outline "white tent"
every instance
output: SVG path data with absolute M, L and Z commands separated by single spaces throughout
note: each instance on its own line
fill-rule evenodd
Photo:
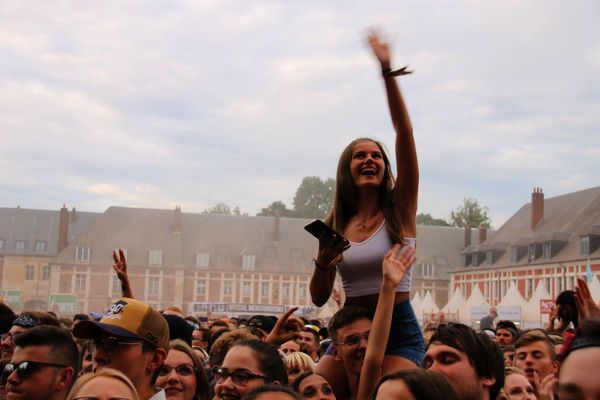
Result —
M 519 306 L 524 307 L 527 302 L 523 297 L 519 291 L 517 285 L 511 284 L 504 297 L 498 306 Z
M 432 296 L 430 291 L 427 291 L 427 292 L 421 304 L 422 312 L 427 313 L 437 313 L 440 311 Z
M 413 308 L 413 310 L 417 310 L 417 308 L 420 308 L 422 301 L 421 296 L 420 298 L 420 293 L 417 291 L 413 297 L 412 301 L 411 299 L 411 304 Z M 416 316 L 419 317 L 419 315 Z M 415 312 L 416 314 L 416 311 Z
M 480 290 L 479 285 L 475 284 L 473 287 L 471 294 L 462 307 L 459 312 L 459 320 L 467 324 L 471 324 L 471 307 L 478 307 L 489 308 L 489 305 Z
M 543 284 L 543 280 L 539 280 L 536 288 L 533 294 L 530 299 L 527 303 L 523 308 L 522 314 L 522 318 L 524 322 L 523 328 L 528 329 L 526 328 L 540 327 L 543 325 L 541 319 L 540 304 L 540 300 L 547 299 L 551 299 L 550 295 Z
M 441 309 L 445 313 L 456 314 L 460 321 L 460 310 L 463 306 L 466 300 L 463 295 L 461 290 L 457 287 L 446 305 Z
M 595 275 L 593 275 L 592 282 L 587 282 L 591 295 L 595 302 L 598 303 L 600 300 L 600 283 Z

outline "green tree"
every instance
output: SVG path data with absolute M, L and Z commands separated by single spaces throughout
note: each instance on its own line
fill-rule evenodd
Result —
M 293 217 L 293 210 L 287 208 L 287 206 L 281 201 L 275 201 L 266 207 L 261 209 L 257 216 L 274 216 L 277 209 L 281 217 Z
M 419 213 L 417 216 L 416 221 L 417 219 L 417 224 L 424 225 L 445 226 L 451 226 L 446 220 L 432 217 L 431 214 L 429 214 Z
M 225 203 L 217 203 L 215 206 L 210 208 L 206 210 L 204 210 L 204 213 L 215 214 L 228 215 L 232 215 L 232 211 L 230 207 L 230 206 Z
M 335 181 L 331 177 L 324 180 L 316 176 L 308 176 L 303 179 L 296 192 L 293 202 L 295 216 L 302 218 L 317 218 L 321 219 L 325 217 L 332 206 L 335 186 Z
M 473 198 L 465 198 L 462 205 L 458 207 L 453 211 L 451 211 L 451 216 L 450 221 L 453 226 L 464 227 L 469 224 L 473 227 L 478 227 L 482 225 L 488 229 L 491 225 L 491 220 L 488 215 L 489 208 L 480 206 L 477 200 Z

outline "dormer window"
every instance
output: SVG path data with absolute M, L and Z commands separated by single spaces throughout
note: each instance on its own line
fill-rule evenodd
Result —
M 162 251 L 160 250 L 150 250 L 149 253 L 149 258 L 148 262 L 150 266 L 161 266 L 162 264 Z
M 546 260 L 548 260 L 552 258 L 552 243 L 550 242 L 547 242 L 543 243 L 543 258 Z
M 580 238 L 580 255 L 584 257 L 588 257 L 590 254 L 590 236 L 584 236 Z
M 462 267 L 466 267 L 470 265 L 472 261 L 472 254 L 470 253 L 462 253 L 461 256 L 461 263 Z

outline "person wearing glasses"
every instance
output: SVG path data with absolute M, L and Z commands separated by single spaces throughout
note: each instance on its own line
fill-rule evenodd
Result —
M 78 374 L 79 362 L 79 356 L 77 347 L 70 334 L 58 327 L 46 325 L 41 325 L 29 329 L 14 338 L 16 346 L 13 353 L 11 361 L 5 365 L 2 373 L 6 380 L 6 400 L 65 400 Z
M 82 321 L 75 326 L 73 334 L 76 338 L 93 339 L 95 346 L 93 357 L 96 364 L 96 371 L 106 368 L 114 368 L 125 374 L 133 383 L 141 400 L 166 400 L 164 389 L 155 388 L 155 383 L 159 369 L 162 365 L 166 357 L 169 344 L 169 330 L 168 323 L 162 315 L 147 304 L 130 298 L 123 298 L 113 304 L 99 322 L 93 321 Z
M 100 371 L 84 375 L 77 380 L 67 398 L 67 400 L 140 400 L 133 383 L 120 371 L 110 368 L 105 368 Z
M 215 389 L 216 399 L 223 400 L 237 400 L 254 388 L 268 384 L 287 385 L 288 381 L 283 361 L 276 347 L 263 341 L 253 339 L 237 341 L 226 354 L 221 367 L 214 368 L 213 373 L 216 382 Z
M 201 361 L 191 347 L 181 340 L 174 340 L 170 342 L 168 355 L 163 365 L 158 371 L 157 386 L 163 388 L 165 392 L 167 400 L 208 400 L 209 396 L 208 381 Z

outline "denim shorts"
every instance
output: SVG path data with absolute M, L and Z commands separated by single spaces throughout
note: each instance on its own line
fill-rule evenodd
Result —
M 409 299 L 395 305 L 393 311 L 389 337 L 385 352 L 385 355 L 399 356 L 413 362 L 421 367 L 425 354 L 425 349 L 423 335 Z M 325 354 L 332 355 L 333 348 L 330 345 Z

